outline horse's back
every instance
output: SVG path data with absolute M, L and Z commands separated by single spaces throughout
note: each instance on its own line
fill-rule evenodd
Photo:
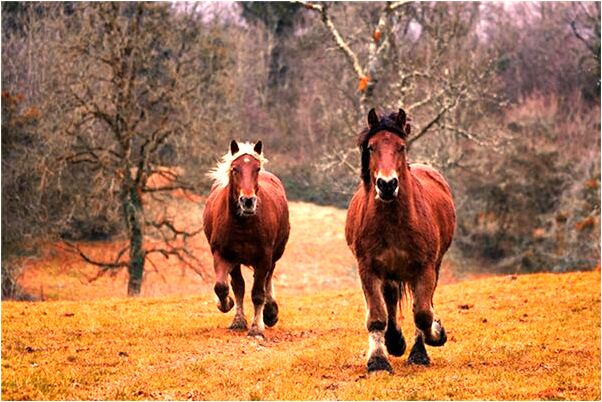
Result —
M 259 186 L 260 190 L 259 197 L 264 204 L 269 203 L 268 208 L 274 209 L 280 216 L 282 214 L 286 215 L 286 219 L 288 222 L 288 202 L 283 184 L 282 183 L 277 176 L 267 171 L 261 171 L 259 175 Z
M 451 199 L 451 190 L 449 185 L 439 171 L 432 167 L 428 165 L 418 163 L 410 164 L 410 170 L 415 177 L 425 186 L 431 187 L 435 185 L 441 188 L 442 191 L 448 194 Z
M 450 187 L 440 172 L 430 166 L 418 163 L 409 165 L 413 176 L 417 179 L 421 186 L 423 198 L 427 200 L 430 206 L 432 211 L 435 215 L 442 239 L 443 243 L 442 245 L 443 251 L 447 250 L 451 242 L 455 230 L 456 218 L 455 206 L 453 200 Z
M 267 171 L 262 170 L 259 175 L 259 182 L 260 190 L 259 197 L 264 208 L 263 212 L 271 216 L 268 220 L 274 222 L 277 230 L 276 243 L 274 251 L 274 256 L 275 260 L 279 259 L 284 252 L 284 248 L 288 240 L 290 230 L 288 202 L 283 184 L 277 176 Z
M 286 196 L 284 187 L 282 183 L 278 177 L 272 173 L 268 171 L 262 170 L 259 175 L 260 188 L 262 187 L 267 189 L 285 200 L 286 200 Z

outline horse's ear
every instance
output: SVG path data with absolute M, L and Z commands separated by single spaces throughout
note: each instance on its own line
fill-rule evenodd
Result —
M 410 136 L 411 131 L 411 127 L 409 123 L 408 122 L 405 126 L 405 131 L 404 129 L 406 136 Z
M 260 139 L 254 146 L 254 150 L 257 154 L 261 154 L 262 152 L 262 142 Z
M 373 128 L 379 125 L 379 119 L 374 107 L 369 111 L 368 116 L 368 123 L 370 128 Z
M 406 123 L 406 112 L 402 109 L 400 108 L 398 112 L 398 114 L 396 118 L 396 123 L 401 130 L 405 129 Z
M 239 151 L 239 147 L 236 141 L 234 140 L 232 140 L 230 144 L 230 151 L 232 155 L 234 155 Z

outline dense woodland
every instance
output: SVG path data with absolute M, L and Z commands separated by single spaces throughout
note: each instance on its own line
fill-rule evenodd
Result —
M 102 270 L 127 269 L 130 275 L 129 294 L 138 293 L 147 255 L 158 254 L 179 258 L 194 270 L 200 267 L 185 240 L 199 233 L 199 228 L 177 227 L 166 215 L 151 214 L 143 196 L 159 206 L 168 203 L 175 189 L 206 196 L 210 185 L 205 173 L 226 150 L 230 140 L 263 140 L 271 171 L 281 176 L 290 199 L 345 207 L 359 182 L 359 155 L 355 138 L 365 124 L 367 110 L 374 106 L 382 112 L 403 107 L 411 117 L 410 161 L 428 163 L 443 171 L 453 190 L 459 222 L 450 257 L 459 269 L 497 273 L 591 269 L 600 264 L 600 2 L 482 3 L 471 2 L 269 3 L 34 3 L 2 2 L 2 295 L 13 296 L 22 257 L 36 255 L 37 245 L 51 243 L 67 248 Z M 100 261 L 87 255 L 78 242 L 124 238 L 124 248 Z

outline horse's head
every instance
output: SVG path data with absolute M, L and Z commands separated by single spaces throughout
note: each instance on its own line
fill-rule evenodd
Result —
M 262 153 L 262 142 L 259 141 L 251 147 L 250 144 L 239 144 L 233 139 L 230 145 L 230 152 L 233 159 L 230 166 L 230 175 L 229 179 L 232 195 L 236 203 L 237 211 L 239 215 L 247 216 L 256 214 L 257 204 L 257 193 L 259 190 L 259 173 L 262 167 L 263 160 Z
M 368 115 L 368 121 L 369 127 L 360 133 L 359 142 L 362 162 L 361 171 L 361 178 L 367 186 L 374 185 L 377 199 L 388 203 L 397 197 L 399 190 L 400 180 L 406 172 L 406 140 L 410 132 L 410 127 L 406 120 L 406 113 L 401 109 L 396 113 L 392 113 L 387 116 L 379 117 L 373 108 Z

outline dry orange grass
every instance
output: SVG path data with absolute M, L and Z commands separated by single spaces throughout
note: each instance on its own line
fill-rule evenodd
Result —
M 449 341 L 443 348 L 429 348 L 433 363 L 429 368 L 406 366 L 405 357 L 392 359 L 395 374 L 366 375 L 365 368 L 366 331 L 364 327 L 364 304 L 360 288 L 352 285 L 348 290 L 319 292 L 308 286 L 305 295 L 284 294 L 280 297 L 281 317 L 275 328 L 266 330 L 266 339 L 260 341 L 225 330 L 233 315 L 219 313 L 209 292 L 198 296 L 130 299 L 115 298 L 83 302 L 57 301 L 38 303 L 2 302 L 2 399 L 251 399 L 561 399 L 600 400 L 600 271 L 583 273 L 526 275 L 515 277 L 497 277 L 441 286 L 436 295 L 436 307 L 448 331 Z M 411 338 L 413 327 L 407 310 L 403 328 L 407 338 Z

